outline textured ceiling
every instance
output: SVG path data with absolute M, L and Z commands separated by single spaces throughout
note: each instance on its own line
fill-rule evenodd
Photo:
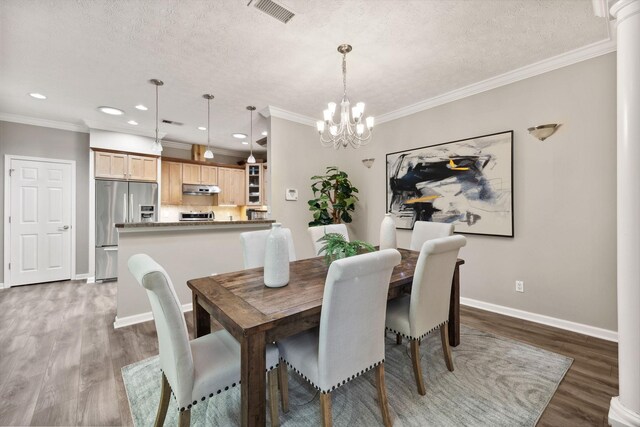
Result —
M 355 48 L 348 56 L 348 90 L 351 100 L 367 102 L 367 114 L 378 115 L 607 38 L 607 21 L 595 17 L 590 0 L 283 0 L 297 15 L 286 25 L 258 11 L 245 0 L 76 0 L 1 0 L 0 5 L 0 112 L 81 124 L 86 120 L 106 126 L 128 127 L 126 120 L 133 119 L 140 123 L 136 130 L 154 129 L 154 87 L 147 83 L 148 78 L 161 78 L 165 83 L 160 92 L 161 118 L 184 122 L 184 127 L 160 126 L 167 139 L 196 143 L 206 142 L 206 133 L 195 128 L 206 125 L 206 101 L 200 96 L 207 91 L 217 96 L 212 103 L 212 140 L 214 145 L 230 149 L 247 149 L 230 135 L 233 131 L 249 133 L 249 114 L 244 108 L 252 103 L 260 111 L 269 104 L 319 119 L 327 101 L 339 101 L 341 94 L 340 55 L 335 51 L 338 44 L 348 42 Z M 95 110 L 101 104 L 125 109 L 125 117 L 108 117 Z M 254 140 L 266 126 L 265 120 L 255 115 Z M 26 95 L 32 91 L 48 95 L 47 101 L 37 101 Z M 145 113 L 133 108 L 140 102 L 151 108 Z

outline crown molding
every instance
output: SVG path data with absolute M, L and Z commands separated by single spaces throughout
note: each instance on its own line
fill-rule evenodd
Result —
M 151 138 L 155 138 L 155 131 L 151 131 L 140 129 L 133 129 L 126 127 L 122 127 L 109 125 L 105 125 L 99 122 L 96 122 L 92 120 L 84 120 L 85 125 L 91 130 L 99 130 L 120 133 L 128 134 L 146 137 Z M 165 137 L 167 133 L 165 132 L 159 132 L 158 134 L 159 140 Z
M 561 68 L 602 55 L 616 51 L 616 40 L 603 40 L 529 65 L 446 93 L 424 100 L 412 105 L 377 116 L 376 123 L 383 123 L 413 114 L 484 92 Z
M 76 132 L 88 133 L 89 129 L 85 126 L 66 122 L 50 120 L 8 113 L 0 112 L 0 121 L 10 122 L 50 128 Z
M 285 119 L 294 122 L 314 127 L 316 126 L 316 119 L 297 113 L 285 110 L 281 108 L 270 105 L 259 112 L 264 118 L 275 117 Z

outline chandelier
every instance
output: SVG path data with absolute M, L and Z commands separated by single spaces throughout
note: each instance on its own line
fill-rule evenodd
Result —
M 332 147 L 336 149 L 349 146 L 356 148 L 366 144 L 371 140 L 374 123 L 374 118 L 369 115 L 363 123 L 364 103 L 359 101 L 350 109 L 350 102 L 347 96 L 346 81 L 346 54 L 352 50 L 352 46 L 347 44 L 341 44 L 337 49 L 343 56 L 342 62 L 343 84 L 344 90 L 342 100 L 340 104 L 340 118 L 339 123 L 334 122 L 333 118 L 337 107 L 336 103 L 332 102 L 328 103 L 328 108 L 323 111 L 324 120 L 317 122 L 317 129 L 320 136 L 320 141 L 323 146 L 328 147 Z

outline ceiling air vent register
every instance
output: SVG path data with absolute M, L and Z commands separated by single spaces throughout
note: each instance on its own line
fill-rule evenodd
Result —
M 254 3 L 254 5 L 257 9 L 286 24 L 296 15 L 294 13 L 283 6 L 277 3 L 272 0 L 259 0 L 255 1 L 251 0 L 248 4 Z

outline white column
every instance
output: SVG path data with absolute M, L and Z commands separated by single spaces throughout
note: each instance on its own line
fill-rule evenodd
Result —
M 611 14 L 616 20 L 617 44 L 617 279 L 619 362 L 619 395 L 611 400 L 608 418 L 611 426 L 640 426 L 640 0 L 618 0 L 611 8 Z

